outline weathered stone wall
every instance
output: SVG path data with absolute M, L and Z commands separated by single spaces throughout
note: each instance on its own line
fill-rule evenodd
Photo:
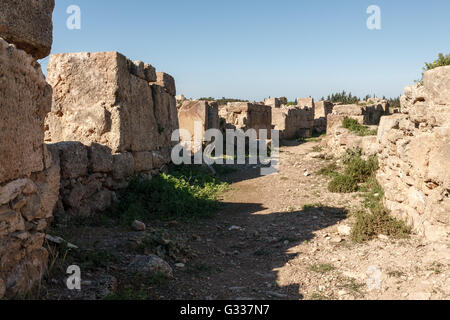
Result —
M 0 132 L 0 297 L 13 297 L 30 289 L 41 277 L 47 266 L 48 253 L 43 246 L 45 231 L 52 218 L 53 209 L 57 199 L 59 184 L 59 165 L 44 145 L 44 117 L 50 111 L 52 90 L 46 82 L 40 66 L 35 60 L 46 56 L 50 50 L 52 26 L 51 19 L 54 1 L 30 1 L 1 1 L 0 6 L 0 115 L 1 119 Z
M 276 98 L 267 98 L 266 100 L 265 98 L 264 104 L 273 108 L 280 108 L 282 103 L 281 103 L 280 99 Z
M 377 130 L 381 117 L 389 111 L 388 105 L 384 105 L 384 100 L 379 100 L 377 104 L 369 105 L 364 104 L 360 105 L 355 104 L 349 105 L 335 105 L 331 114 L 327 115 L 327 135 L 322 141 L 322 145 L 329 154 L 338 157 L 342 156 L 348 149 L 360 148 L 365 155 L 372 155 L 377 153 L 378 149 L 378 144 L 375 136 L 366 136 L 362 137 L 357 135 L 342 127 L 343 122 L 345 118 L 350 118 L 355 120 L 362 125 L 366 126 L 371 130 Z
M 217 103 L 213 102 L 194 100 L 190 101 L 185 101 L 182 105 L 178 110 L 179 128 L 187 130 L 190 134 L 193 139 L 195 132 L 194 128 L 195 122 L 201 123 L 201 130 L 200 134 L 203 137 L 206 130 L 211 129 L 219 129 L 219 120 L 218 107 Z
M 0 36 L 6 41 L 16 45 L 16 47 L 25 51 L 36 59 L 40 59 L 49 55 L 52 43 L 52 14 L 55 4 L 55 0 L 2 0 L 0 3 Z
M 287 107 L 283 106 L 280 108 L 272 108 L 272 121 L 275 129 L 280 131 L 280 139 L 293 139 L 303 137 L 311 137 L 313 129 L 314 121 L 314 116 L 313 109 L 307 107 L 291 106 Z
M 314 121 L 314 128 L 317 133 L 325 132 L 327 128 L 327 116 L 332 113 L 334 105 L 331 102 L 327 101 L 318 101 L 320 102 L 315 102 Z
M 404 95 L 401 99 L 402 113 L 382 118 L 378 133 L 380 169 L 377 178 L 384 188 L 387 208 L 391 210 L 393 214 L 405 220 L 412 225 L 417 232 L 423 235 L 428 239 L 448 242 L 450 233 L 450 81 L 450 67 L 441 67 L 425 73 L 423 85 L 406 86 Z
M 387 115 L 386 110 L 385 104 L 379 103 L 378 104 L 368 105 L 359 105 L 355 104 L 349 105 L 340 105 L 334 106 L 332 114 L 335 115 L 343 116 L 343 118 L 348 117 L 352 118 L 356 120 L 363 125 L 378 125 L 382 116 Z
M 170 161 L 170 154 L 173 143 L 171 139 L 172 132 L 179 128 L 175 96 L 176 92 L 174 79 L 170 75 L 156 71 L 153 67 L 140 61 L 132 62 L 118 52 L 104 52 L 100 53 L 79 53 L 52 55 L 48 67 L 48 79 L 54 90 L 52 109 L 46 120 L 46 141 L 57 149 L 61 164 L 61 181 L 60 200 L 56 216 L 65 222 L 75 215 L 88 216 L 107 207 L 115 198 L 117 191 L 125 187 L 127 178 L 134 174 L 149 176 L 159 173 Z
M 246 131 L 249 129 L 256 129 L 259 135 L 259 129 L 266 129 L 268 134 L 268 139 L 270 137 L 272 126 L 272 108 L 268 106 L 264 105 L 242 102 L 235 102 L 233 103 L 229 103 L 225 106 L 221 107 L 219 111 L 219 116 L 224 119 L 227 125 L 227 128 L 239 129 Z

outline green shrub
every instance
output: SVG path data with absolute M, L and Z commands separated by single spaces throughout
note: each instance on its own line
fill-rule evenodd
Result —
M 425 63 L 424 71 L 432 70 L 432 69 L 443 66 L 449 66 L 450 64 L 450 54 L 445 55 L 439 52 L 438 59 L 430 63 Z
M 320 169 L 317 173 L 317 174 L 330 177 L 334 177 L 338 175 L 339 173 L 337 172 L 338 168 L 335 162 L 330 164 Z
M 377 135 L 377 130 L 372 130 L 366 126 L 359 124 L 357 120 L 351 118 L 345 117 L 342 124 L 343 127 L 356 134 L 359 136 L 370 136 Z
M 354 242 L 359 243 L 371 240 L 382 234 L 397 239 L 408 238 L 411 232 L 411 228 L 406 225 L 403 221 L 398 220 L 391 216 L 388 210 L 381 205 L 380 205 L 371 210 L 373 212 L 361 211 L 356 214 L 356 221 L 352 229 L 351 238 Z
M 227 184 L 207 174 L 200 169 L 192 166 L 173 166 L 170 174 L 162 174 L 153 178 L 152 180 L 143 180 L 136 177 L 130 180 L 128 187 L 121 194 L 118 201 L 105 211 L 105 215 L 119 220 L 121 224 L 128 224 L 137 219 L 142 220 L 146 220 L 155 218 L 167 220 L 180 218 L 183 219 L 191 219 L 197 217 L 205 217 L 210 216 L 220 207 L 216 197 L 227 187 Z
M 337 174 L 329 184 L 327 189 L 331 192 L 336 193 L 350 193 L 355 192 L 358 190 L 358 186 L 357 182 L 351 177 L 346 175 Z
M 362 159 L 362 157 L 358 156 L 353 157 L 349 158 L 346 164 L 345 175 L 347 175 L 354 179 L 357 183 L 361 183 L 365 182 L 379 169 L 378 160 L 376 156 L 372 156 L 367 160 Z

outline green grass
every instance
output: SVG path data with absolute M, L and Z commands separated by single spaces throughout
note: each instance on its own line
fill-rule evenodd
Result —
M 324 206 L 323 204 L 319 203 L 316 203 L 312 204 L 306 204 L 303 206 L 303 210 L 305 211 L 314 209 L 323 208 Z
M 402 239 L 409 238 L 412 229 L 402 221 L 391 216 L 389 211 L 381 205 L 380 205 L 369 211 L 360 211 L 355 214 L 356 221 L 353 226 L 351 236 L 352 241 L 356 243 L 360 243 L 374 239 L 382 234 L 395 239 Z
M 350 118 L 346 117 L 343 121 L 342 126 L 352 132 L 359 136 L 372 136 L 377 135 L 377 130 L 372 130 L 366 126 L 359 124 L 357 120 Z
M 126 225 L 135 220 L 141 220 L 145 221 L 153 219 L 170 220 L 176 219 L 189 220 L 201 217 L 209 217 L 218 210 L 220 204 L 217 200 L 218 196 L 227 188 L 227 184 L 216 178 L 209 175 L 199 168 L 192 166 L 172 166 L 169 174 L 162 174 L 153 178 L 152 180 L 143 180 L 136 177 L 131 179 L 128 187 L 121 194 L 118 201 L 105 211 L 105 215 L 118 220 L 120 224 Z
M 310 270 L 315 272 L 318 273 L 324 274 L 332 271 L 336 269 L 332 264 L 315 264 L 310 267 Z
M 330 192 L 337 193 L 352 193 L 357 191 L 358 189 L 358 185 L 357 183 L 352 177 L 345 175 L 338 174 L 329 182 L 328 189 Z
M 321 169 L 319 173 L 333 178 L 328 185 L 328 191 L 335 193 L 350 193 L 358 191 L 362 186 L 359 184 L 367 183 L 369 180 L 374 179 L 375 173 L 379 167 L 378 161 L 376 156 L 370 156 L 367 160 L 363 159 L 361 149 L 355 148 L 357 149 L 348 150 L 346 154 L 343 156 L 342 160 L 345 166 L 344 173 L 340 174 L 337 170 L 337 166 L 332 164 Z
M 320 169 L 317 173 L 317 174 L 329 177 L 335 177 L 335 176 L 339 175 L 338 170 L 336 163 L 331 163 Z

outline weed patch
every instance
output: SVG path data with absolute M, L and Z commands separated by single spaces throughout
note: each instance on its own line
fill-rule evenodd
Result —
M 364 211 L 356 212 L 356 221 L 352 229 L 351 238 L 354 242 L 359 243 L 372 240 L 381 234 L 397 239 L 401 239 L 408 238 L 411 232 L 411 228 L 407 226 L 404 222 L 392 217 L 387 209 L 380 205 L 370 212 Z
M 377 135 L 377 130 L 371 130 L 369 127 L 361 125 L 357 120 L 350 118 L 346 117 L 343 121 L 342 126 L 352 132 L 359 136 L 372 136 Z
M 227 184 L 207 174 L 197 167 L 191 166 L 172 166 L 169 174 L 162 174 L 150 180 L 143 180 L 136 177 L 131 179 L 128 187 L 121 194 L 118 202 L 105 211 L 105 215 L 118 220 L 120 224 L 127 225 L 136 220 L 142 220 L 147 221 L 153 219 L 169 220 L 178 219 L 190 220 L 201 217 L 209 217 L 219 208 L 220 204 L 217 200 L 218 195 L 226 189 Z

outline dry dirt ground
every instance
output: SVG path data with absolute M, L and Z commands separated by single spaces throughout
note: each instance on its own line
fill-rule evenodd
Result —
M 327 164 L 327 160 L 315 159 L 310 156 L 318 142 L 310 142 L 281 147 L 279 173 L 268 176 L 259 176 L 259 168 L 251 167 L 231 173 L 226 177 L 231 183 L 230 187 L 222 196 L 223 208 L 213 218 L 187 223 L 156 223 L 150 227 L 163 228 L 190 248 L 183 251 L 186 258 L 170 261 L 174 271 L 174 279 L 154 279 L 134 282 L 134 286 L 130 286 L 130 279 L 124 278 L 127 263 L 136 253 L 136 242 L 142 234 L 125 228 L 85 227 L 76 227 L 66 233 L 67 240 L 83 239 L 82 244 L 97 248 L 106 249 L 118 255 L 113 263 L 96 271 L 82 273 L 84 290 L 78 293 L 65 289 L 64 275 L 55 271 L 41 287 L 40 299 L 104 299 L 106 295 L 121 290 L 122 294 L 113 296 L 119 299 L 278 299 L 287 300 L 310 299 L 450 299 L 450 243 L 427 243 L 415 234 L 406 240 L 394 240 L 384 237 L 362 244 L 355 244 L 343 233 L 337 231 L 353 224 L 351 213 L 361 207 L 362 197 L 358 194 L 334 194 L 327 191 L 328 179 L 315 173 Z M 185 265 L 176 267 L 177 262 Z

